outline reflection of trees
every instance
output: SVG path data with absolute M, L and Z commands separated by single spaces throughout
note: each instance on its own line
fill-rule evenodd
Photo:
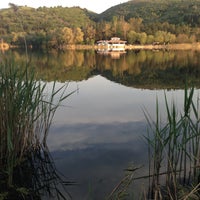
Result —
M 84 62 L 84 52 L 82 51 L 77 51 L 75 54 L 75 56 L 74 65 L 78 67 L 82 67 Z
M 140 87 L 175 87 L 175 85 L 182 85 L 183 80 L 187 74 L 189 80 L 198 85 L 199 81 L 198 79 L 200 70 L 198 64 L 200 61 L 199 53 L 195 51 L 129 51 L 125 54 L 121 54 L 118 59 L 114 59 L 109 55 L 100 55 L 91 50 L 87 51 L 82 50 L 76 51 L 59 52 L 52 52 L 48 54 L 41 52 L 35 52 L 29 53 L 31 64 L 35 69 L 37 71 L 38 77 L 48 81 L 57 80 L 62 82 L 70 80 L 78 81 L 86 79 L 95 74 L 100 74 L 114 81 L 116 81 L 129 86 Z M 26 60 L 25 54 L 21 52 L 13 52 L 12 55 L 15 59 L 16 62 L 21 62 Z
M 76 51 L 58 52 L 54 51 L 49 53 L 41 52 L 29 52 L 29 63 L 30 67 L 35 69 L 38 78 L 41 79 L 49 81 L 56 80 L 63 82 L 70 80 L 78 81 L 89 78 L 91 75 L 91 70 L 94 68 L 95 64 L 95 54 L 94 52 Z M 26 58 L 25 54 L 19 51 L 16 51 L 12 52 L 8 52 L 7 55 L 9 57 L 13 57 L 16 64 L 21 63 L 25 63 L 26 59 Z
M 13 183 L 12 187 L 9 187 L 5 184 L 8 177 L 5 171 L 0 170 L 0 197 L 4 199 L 20 200 L 21 199 L 25 200 L 34 199 L 38 200 L 45 196 L 46 198 L 51 199 L 71 199 L 71 197 L 67 190 L 66 185 L 73 185 L 73 182 L 65 181 L 63 177 L 58 173 L 54 165 L 54 163 L 47 148 L 43 149 L 39 148 L 33 152 L 29 154 L 28 159 L 18 166 L 14 167 L 13 178 Z
M 114 81 L 119 82 L 125 85 L 130 86 L 146 88 L 168 88 L 183 87 L 184 81 L 186 77 L 197 86 L 200 84 L 199 80 L 200 70 L 198 64 L 200 60 L 199 57 L 198 52 L 192 51 L 135 51 L 126 53 L 125 58 L 120 56 L 120 59 L 113 61 L 110 57 L 101 58 L 97 61 L 98 65 L 97 65 L 100 70 L 101 74 Z
M 60 62 L 60 64 L 64 64 L 65 67 L 73 66 L 75 59 L 74 61 L 75 57 L 74 51 L 68 51 L 68 53 L 66 54 L 62 54 L 62 58 L 64 58 L 60 60 L 65 62 L 63 63 L 64 62 Z

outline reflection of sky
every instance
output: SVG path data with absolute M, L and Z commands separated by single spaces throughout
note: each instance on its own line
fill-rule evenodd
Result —
M 143 136 L 145 132 L 145 127 L 144 123 L 138 122 L 116 123 L 104 124 L 97 124 L 91 123 L 56 126 L 52 128 L 48 143 L 50 148 L 58 170 L 65 174 L 69 179 L 78 182 L 78 186 L 73 187 L 69 189 L 74 199 L 88 199 L 89 187 L 91 187 L 93 199 L 105 199 L 105 198 L 119 182 L 122 178 L 124 174 L 124 169 L 128 167 L 133 162 L 135 167 L 146 163 L 147 153 L 147 148 Z M 141 169 L 140 173 L 145 170 Z
M 51 150 L 78 150 L 92 147 L 96 145 L 121 145 L 126 144 L 127 148 L 133 144 L 134 142 L 137 143 L 137 141 L 143 137 L 144 131 L 142 130 L 145 125 L 144 123 L 137 122 L 133 122 L 121 123 L 113 122 L 115 123 L 104 124 L 86 123 L 69 125 L 65 125 L 53 126 L 48 142 L 48 145 Z M 133 148 L 137 148 L 136 144 Z
M 72 194 L 77 199 L 87 199 L 90 185 L 93 193 L 93 199 L 101 199 L 110 192 L 123 176 L 123 170 L 133 161 L 137 166 L 147 164 L 147 147 L 143 137 L 147 127 L 142 109 L 145 107 L 150 114 L 154 119 L 156 110 L 156 96 L 160 103 L 161 116 L 165 114 L 164 110 L 164 91 L 148 90 L 129 88 L 119 84 L 110 81 L 100 76 L 95 76 L 86 81 L 69 83 L 68 92 L 72 91 L 78 87 L 79 91 L 71 96 L 65 101 L 56 114 L 48 139 L 48 145 L 57 165 L 58 169 L 69 178 L 79 182 L 79 187 L 71 188 Z M 172 96 L 179 107 L 183 104 L 183 91 L 180 90 L 176 91 L 165 91 L 170 103 Z M 147 172 L 142 172 L 143 176 Z
M 100 76 L 95 77 L 88 79 L 90 80 L 75 83 L 73 82 L 69 84 L 68 90 L 72 91 L 79 88 L 78 92 L 67 98 L 64 104 L 67 107 L 60 107 L 59 111 L 55 117 L 55 121 L 62 124 L 79 123 L 107 123 L 120 122 L 139 121 L 144 120 L 144 115 L 142 111 L 144 107 L 151 113 L 155 113 L 156 97 L 157 96 L 163 101 L 164 92 L 161 90 L 159 91 L 130 88 L 124 86 L 110 81 Z M 182 92 L 177 92 L 176 90 L 176 95 L 181 96 Z M 166 93 L 169 95 L 173 95 L 174 91 Z M 161 108 L 164 104 L 162 102 Z

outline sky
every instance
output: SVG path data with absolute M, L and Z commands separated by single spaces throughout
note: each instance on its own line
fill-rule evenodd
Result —
M 9 7 L 9 3 L 11 3 L 15 4 L 19 6 L 25 6 L 25 5 L 30 7 L 37 8 L 41 6 L 42 8 L 43 6 L 50 7 L 58 6 L 69 7 L 78 6 L 82 8 L 85 8 L 91 11 L 98 13 L 100 13 L 111 7 L 121 3 L 127 2 L 129 0 L 36 0 L 32 1 L 28 0 L 1 0 L 0 5 L 0 9 Z

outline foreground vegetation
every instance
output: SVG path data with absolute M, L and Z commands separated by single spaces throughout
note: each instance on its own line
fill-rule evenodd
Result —
M 24 46 L 24 39 L 26 37 L 27 45 L 32 48 L 50 48 L 63 49 L 65 45 L 74 44 L 94 44 L 97 40 L 104 39 L 110 39 L 110 37 L 117 36 L 128 41 L 129 44 L 147 44 L 158 43 L 162 44 L 173 43 L 191 43 L 200 41 L 200 23 L 199 19 L 200 13 L 200 0 L 185 1 L 173 0 L 156 0 L 152 1 L 142 0 L 136 0 L 115 6 L 100 14 L 99 15 L 88 10 L 77 7 L 69 8 L 57 7 L 51 8 L 41 7 L 37 9 L 26 7 L 18 6 L 11 4 L 11 8 L 0 10 L 0 14 L 1 24 L 0 29 L 1 39 L 13 46 Z
M 194 96 L 195 88 L 187 89 L 186 85 L 184 100 L 183 112 L 179 111 L 176 104 L 173 101 L 171 108 L 165 94 L 166 116 L 164 123 L 161 119 L 161 115 L 157 101 L 157 117 L 155 121 L 151 121 L 151 118 L 146 114 L 150 129 L 148 136 L 146 137 L 149 145 L 149 164 L 150 184 L 148 197 L 155 199 L 200 199 L 200 173 L 199 169 L 200 147 L 200 134 L 199 130 L 200 124 L 199 117 L 199 96 L 197 95 L 195 101 Z
M 29 170 L 36 169 L 37 173 L 41 175 L 39 169 L 37 164 L 38 160 L 36 154 L 40 158 L 39 160 L 43 161 L 42 157 L 48 161 L 46 140 L 51 123 L 56 110 L 62 101 L 70 94 L 66 95 L 65 93 L 67 86 L 66 85 L 59 89 L 56 89 L 56 84 L 54 83 L 50 94 L 47 94 L 46 83 L 41 82 L 36 80 L 33 71 L 29 70 L 26 65 L 22 71 L 22 66 L 17 67 L 15 63 L 8 60 L 7 61 L 0 63 L 0 199 L 30 199 L 31 195 L 34 195 L 34 200 L 39 198 L 35 192 L 36 191 L 29 191 L 33 185 L 32 178 L 32 172 Z M 19 177 L 27 173 L 27 178 L 25 182 L 26 188 L 23 184 L 23 179 L 19 185 L 16 184 L 16 170 L 17 172 L 17 177 Z M 60 95 L 60 99 L 55 100 L 56 95 Z M 45 169 L 41 171 L 45 173 Z M 38 180 L 38 176 L 34 177 Z M 51 166 L 50 161 L 48 166 Z M 50 173 L 48 170 L 46 174 Z M 52 167 L 49 168 L 53 171 Z M 53 173 L 50 175 L 54 176 Z M 20 194 L 19 196 L 15 194 Z
M 174 102 L 169 103 L 165 94 L 165 100 L 166 116 L 159 112 L 159 104 L 158 99 L 156 105 L 156 118 L 154 121 L 145 109 L 144 111 L 148 124 L 148 130 L 146 135 L 144 136 L 148 146 L 149 164 L 149 170 L 148 174 L 139 176 L 142 166 L 132 166 L 126 169 L 126 175 L 114 189 L 108 199 L 135 199 L 133 196 L 136 196 L 136 199 L 172 200 L 196 200 L 200 199 L 200 172 L 199 168 L 200 156 L 200 134 L 199 127 L 200 129 L 199 112 L 199 95 L 195 93 L 194 86 L 189 90 L 186 85 L 184 96 L 183 112 L 180 111 L 180 107 Z M 148 180 L 143 192 L 139 195 L 133 191 L 131 186 L 132 182 L 137 182 L 139 179 Z

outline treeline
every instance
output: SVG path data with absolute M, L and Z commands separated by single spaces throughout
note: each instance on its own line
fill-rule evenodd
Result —
M 96 41 L 103 39 L 109 39 L 114 36 L 120 37 L 122 39 L 127 40 L 128 44 L 152 44 L 157 43 L 161 44 L 176 43 L 191 43 L 200 41 L 200 30 L 199 26 L 191 26 L 191 24 L 174 24 L 167 22 L 153 22 L 146 24 L 142 17 L 133 17 L 129 18 L 126 16 L 113 16 L 111 20 L 107 21 L 101 19 L 97 20 L 96 14 L 80 8 L 79 7 L 67 8 L 60 7 L 48 8 L 45 7 L 36 9 L 25 7 L 18 7 L 12 4 L 10 9 L 5 9 L 0 11 L 0 37 L 8 43 L 14 46 L 22 46 L 25 44 L 33 48 L 48 48 L 63 49 L 66 45 L 77 44 L 87 44 L 92 45 L 96 43 Z
M 148 24 L 148 26 L 144 24 L 142 18 L 131 18 L 127 20 L 122 16 L 118 17 L 114 16 L 111 22 L 107 22 L 103 21 L 97 24 L 96 29 L 96 39 L 103 38 L 108 39 L 113 36 L 118 36 L 126 40 L 127 40 L 128 44 L 150 44 L 157 43 L 161 44 L 172 43 L 191 43 L 200 41 L 200 28 L 196 27 L 192 27 L 188 25 L 180 25 L 170 24 L 167 22 L 157 22 Z

